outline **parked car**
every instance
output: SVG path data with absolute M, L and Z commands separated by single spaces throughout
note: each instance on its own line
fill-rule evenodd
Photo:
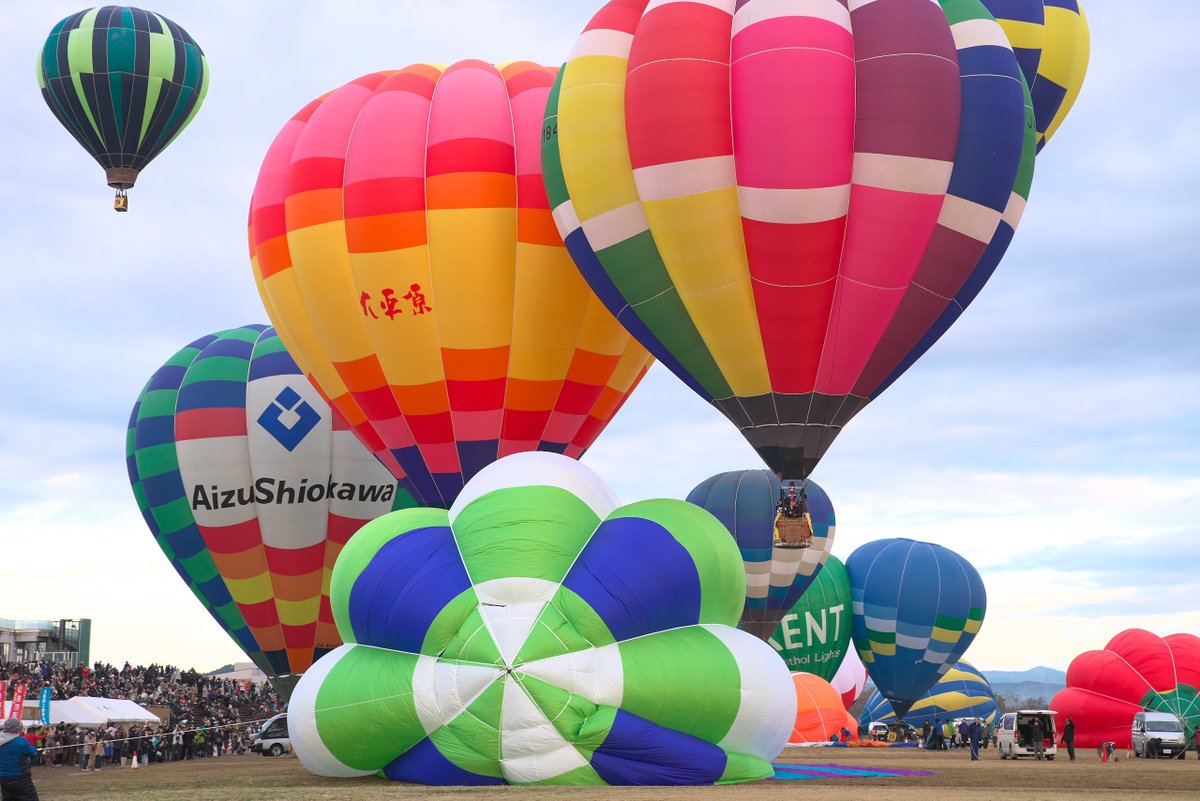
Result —
M 1137 757 L 1156 758 L 1162 756 L 1183 758 L 1187 749 L 1185 730 L 1177 716 L 1171 713 L 1157 712 L 1139 712 L 1134 717 L 1131 730 L 1133 755 Z
M 900 722 L 887 723 L 880 721 L 868 723 L 868 737 L 872 740 L 892 742 L 904 742 L 918 739 L 916 728 L 906 723 Z
M 291 750 L 286 713 L 280 713 L 269 719 L 259 731 L 253 735 L 250 748 L 252 752 L 260 753 L 264 756 L 279 756 Z
M 1057 752 L 1057 744 L 1058 740 L 1055 719 L 1056 712 L 1052 710 L 1021 710 L 1014 712 L 1008 712 L 1001 717 L 996 733 L 999 752 L 1002 759 L 1015 759 L 1022 756 L 1034 756 L 1034 751 L 1030 737 L 1032 725 L 1035 720 L 1039 721 L 1043 734 L 1043 752 L 1046 759 L 1053 760 Z

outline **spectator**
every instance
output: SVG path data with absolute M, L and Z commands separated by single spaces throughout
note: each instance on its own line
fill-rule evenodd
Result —
M 113 727 L 105 733 L 81 729 L 62 724 L 37 730 L 30 736 L 44 748 L 37 758 L 43 765 L 79 765 L 81 770 L 102 769 L 107 749 L 109 765 L 130 764 L 135 751 L 141 764 L 222 754 L 235 749 L 244 754 L 252 723 L 265 720 L 283 709 L 283 704 L 269 684 L 208 677 L 193 671 L 155 664 L 143 667 L 125 663 L 118 667 L 96 661 L 92 666 L 73 667 L 63 663 L 45 661 L 29 663 L 0 663 L 0 679 L 13 686 L 25 684 L 32 693 L 49 686 L 52 699 L 62 700 L 80 695 L 132 700 L 142 705 L 166 707 L 168 713 L 165 727 L 137 725 L 126 730 Z M 202 744 L 193 742 L 197 729 L 203 729 Z
M 0 791 L 6 801 L 39 801 L 38 794 L 32 780 L 31 771 L 32 758 L 36 756 L 37 750 L 22 734 L 22 724 L 17 718 L 9 718 L 3 722 L 0 732 Z

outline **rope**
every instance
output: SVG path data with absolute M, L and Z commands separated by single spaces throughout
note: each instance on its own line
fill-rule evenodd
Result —
M 99 740 L 94 744 L 125 742 L 157 736 L 161 738 L 172 737 L 177 733 L 184 734 L 191 732 L 203 731 L 208 732 L 223 729 L 244 726 L 269 721 L 272 717 L 262 718 L 217 726 L 209 726 L 186 729 L 172 729 L 154 734 L 120 738 Z M 75 744 L 44 747 L 37 749 L 42 752 L 72 748 L 83 748 L 87 743 L 80 742 Z

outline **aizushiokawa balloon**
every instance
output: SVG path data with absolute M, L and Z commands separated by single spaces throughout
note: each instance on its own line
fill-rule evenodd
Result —
M 134 406 L 127 435 L 127 466 L 134 494 L 159 547 L 214 618 L 262 670 L 274 679 L 283 693 L 318 657 L 341 644 L 329 603 L 329 583 L 334 564 L 345 542 L 365 523 L 391 510 L 416 505 L 304 378 L 272 329 L 265 326 L 248 326 L 203 337 L 180 351 L 152 376 Z
M 249 240 L 254 273 L 267 311 L 296 360 L 364 442 L 424 504 L 449 508 L 466 481 L 483 467 L 508 454 L 541 449 L 578 458 L 593 443 L 646 371 L 650 358 L 603 306 L 576 270 L 552 220 L 541 176 L 541 120 L 555 71 L 526 62 L 498 66 L 466 60 L 446 68 L 425 64 L 364 76 L 311 102 L 284 126 L 265 157 L 251 203 Z
M 208 89 L 209 71 L 202 49 L 182 27 L 160 15 L 132 7 L 108 6 L 80 11 L 60 21 L 51 32 L 37 60 L 38 82 L 45 100 L 57 119 L 106 171 L 106 182 L 118 191 L 117 211 L 128 210 L 121 201 L 127 189 L 132 188 L 139 173 L 188 125 L 201 106 Z
M 1031 104 L 1017 60 L 1001 28 L 978 0 L 780 3 L 767 0 L 612 0 L 589 23 L 562 71 L 547 108 L 543 158 L 548 193 L 560 231 L 584 276 L 613 313 L 661 362 L 736 425 L 772 470 L 785 480 L 807 478 L 847 422 L 928 347 L 962 292 L 973 297 L 999 263 L 1024 208 L 1036 144 Z
M 835 513 L 828 495 L 813 481 L 805 482 L 812 525 L 811 546 L 803 549 L 777 547 L 775 541 L 776 505 L 780 495 L 780 481 L 768 470 L 744 470 L 724 473 L 708 478 L 689 493 L 686 500 L 703 508 L 724 524 L 741 551 L 746 573 L 746 601 L 740 627 L 764 639 L 770 637 L 782 618 L 820 574 L 833 545 L 836 529 Z
M 887 539 L 869 543 L 854 551 L 846 562 L 853 602 L 853 637 L 856 649 L 873 682 L 903 721 L 913 704 L 958 663 L 981 628 L 986 609 L 986 593 L 979 572 L 960 555 L 941 546 L 904 539 Z

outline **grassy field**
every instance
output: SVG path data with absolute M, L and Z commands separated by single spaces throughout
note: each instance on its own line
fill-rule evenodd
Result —
M 934 753 L 907 749 L 789 749 L 779 761 L 914 770 L 938 771 L 937 776 L 766 782 L 715 788 L 433 788 L 374 779 L 332 780 L 310 775 L 295 758 L 266 758 L 248 755 L 153 766 L 136 770 L 109 768 L 96 775 L 66 768 L 36 769 L 35 778 L 42 800 L 83 799 L 125 801 L 442 801 L 449 799 L 533 798 L 578 801 L 617 799 L 624 801 L 781 801 L 800 797 L 807 801 L 928 801 L 932 798 L 1019 801 L 1113 801 L 1135 798 L 1139 801 L 1200 800 L 1200 761 L 1195 759 L 1154 761 L 1123 759 L 1117 763 L 1101 764 L 1094 751 L 1082 752 L 1076 761 L 1001 761 L 994 750 L 983 752 L 983 760 L 973 763 L 961 752 Z

